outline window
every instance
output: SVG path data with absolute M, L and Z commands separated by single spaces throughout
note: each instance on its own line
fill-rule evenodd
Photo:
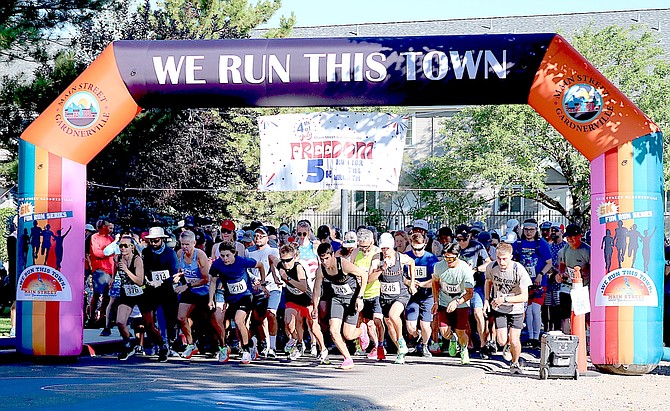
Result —
M 509 190 L 502 190 L 502 191 L 497 198 L 497 211 L 503 213 L 508 213 L 512 214 L 521 213 L 524 211 L 524 198 L 515 194 L 517 186 Z
M 405 142 L 405 146 L 412 146 L 413 144 L 414 129 L 416 121 L 415 122 L 416 118 L 415 114 L 412 114 L 409 118 L 408 124 L 408 128 L 406 133 Z

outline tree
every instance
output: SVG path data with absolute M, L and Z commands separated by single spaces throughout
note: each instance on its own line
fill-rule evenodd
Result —
M 590 219 L 590 174 L 588 161 L 578 152 L 543 119 L 528 106 L 499 105 L 466 108 L 444 124 L 443 132 L 446 136 L 444 142 L 447 161 L 431 158 L 413 173 L 420 175 L 437 175 L 433 188 L 452 187 L 455 183 L 494 187 L 504 190 L 515 186 L 523 187 L 514 194 L 537 201 L 567 217 L 571 221 L 587 227 Z M 639 27 L 627 28 L 613 26 L 596 32 L 589 26 L 573 36 L 572 43 L 585 57 L 662 128 L 670 121 L 670 104 L 665 97 L 670 89 L 670 66 L 654 34 Z M 545 181 L 548 166 L 554 167 L 564 175 L 568 185 L 572 208 L 567 209 L 547 193 Z

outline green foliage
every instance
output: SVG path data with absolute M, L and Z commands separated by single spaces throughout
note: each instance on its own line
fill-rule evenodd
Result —
M 0 211 L 0 260 L 4 262 L 8 262 L 7 243 L 7 237 L 11 234 L 10 229 L 12 226 L 12 221 L 14 217 L 17 213 L 17 210 L 13 208 L 2 208 Z
M 367 226 L 373 226 L 381 233 L 386 232 L 388 228 L 387 224 L 387 220 L 383 209 L 375 208 L 369 208 L 366 213 L 365 221 Z
M 431 158 L 411 171 L 418 186 L 446 188 L 464 188 L 493 187 L 503 190 L 517 187 L 515 193 L 539 202 L 561 213 L 570 220 L 584 226 L 588 225 L 590 216 L 590 173 L 588 161 L 578 152 L 543 119 L 528 106 L 499 105 L 466 108 L 444 124 L 443 132 L 446 136 L 443 143 L 446 151 L 444 158 Z M 584 56 L 661 127 L 667 126 L 670 119 L 670 105 L 666 97 L 670 88 L 670 70 L 669 65 L 653 33 L 637 28 L 610 27 L 596 32 L 590 27 L 575 34 L 571 42 Z M 420 212 L 429 215 L 441 206 L 450 215 L 469 217 L 477 211 L 467 210 L 475 200 L 480 203 L 488 199 L 474 199 L 471 191 L 449 193 L 453 204 L 442 205 L 438 193 L 430 194 L 431 199 Z M 568 209 L 546 193 L 546 175 L 548 167 L 554 167 L 566 177 L 572 208 Z

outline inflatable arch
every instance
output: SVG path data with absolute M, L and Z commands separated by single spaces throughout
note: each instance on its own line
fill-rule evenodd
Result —
M 592 217 L 591 330 L 591 360 L 600 367 L 625 368 L 629 373 L 646 372 L 656 367 L 662 356 L 663 274 L 663 200 L 662 134 L 657 126 L 561 37 L 554 34 L 498 35 L 371 38 L 267 39 L 200 41 L 114 41 L 25 131 L 20 142 L 19 233 L 36 234 L 27 250 L 19 251 L 17 348 L 20 353 L 37 356 L 75 356 L 81 354 L 83 330 L 82 318 L 86 164 L 141 111 L 149 107 L 204 107 L 432 105 L 530 104 L 591 162 Z M 38 252 L 40 232 L 54 242 L 54 251 Z M 636 230 L 635 246 L 626 250 L 625 235 Z

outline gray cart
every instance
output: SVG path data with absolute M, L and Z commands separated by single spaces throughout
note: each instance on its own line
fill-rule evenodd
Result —
M 545 380 L 549 378 L 572 378 L 576 380 L 579 378 L 579 372 L 577 366 L 577 351 L 579 340 L 577 336 L 561 334 L 553 332 L 544 334 L 541 339 L 541 346 L 540 367 L 539 371 L 540 379 Z

